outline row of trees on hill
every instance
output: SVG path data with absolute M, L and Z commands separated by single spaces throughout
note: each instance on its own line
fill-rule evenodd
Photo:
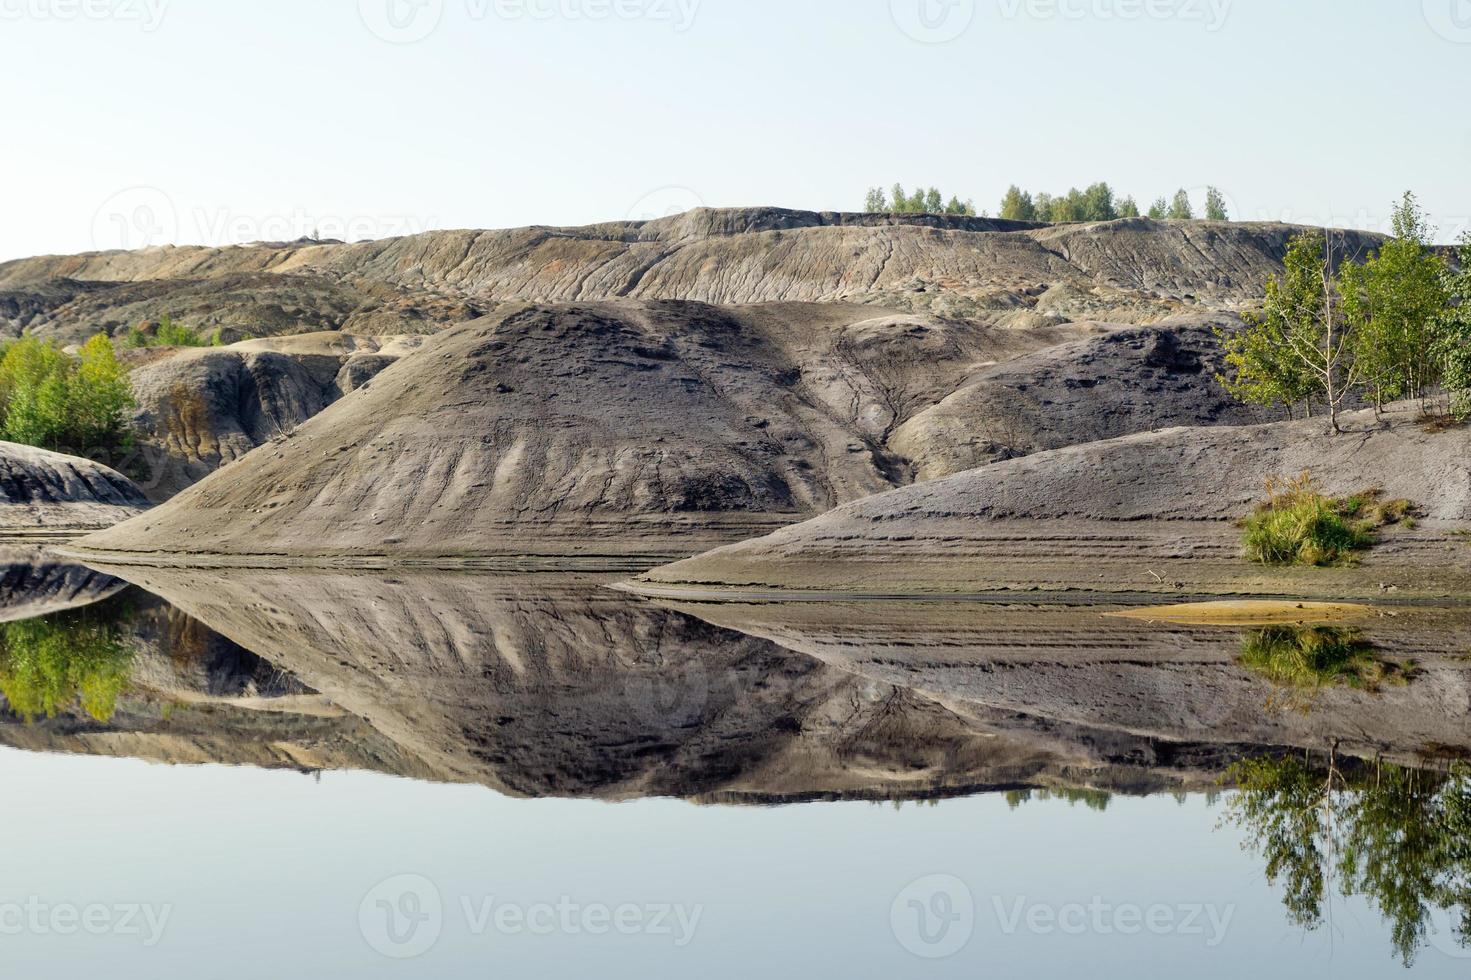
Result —
M 1009 188 L 1001 204 L 1000 217 L 1009 220 L 1059 223 L 1091 221 L 1103 221 L 1141 216 L 1140 208 L 1132 195 L 1118 198 L 1108 182 L 1099 182 L 1083 190 L 1075 188 L 1056 196 L 1043 192 L 1034 195 L 1015 185 Z M 1148 208 L 1147 217 L 1159 219 L 1193 220 L 1197 215 L 1188 192 L 1181 188 L 1171 199 L 1159 198 Z M 1219 221 L 1230 220 L 1223 194 L 1214 186 L 1207 189 L 1202 218 Z
M 972 201 L 963 201 L 952 195 L 947 202 L 944 196 L 938 188 L 917 188 L 912 194 L 907 192 L 901 183 L 895 183 L 890 191 L 875 186 L 869 190 L 865 200 L 865 211 L 869 213 L 919 213 L 965 215 L 974 216 L 977 212 Z
M 1109 184 L 1101 181 L 1083 190 L 1074 188 L 1063 194 L 1029 193 L 1014 185 L 1006 192 L 998 216 L 1008 220 L 1051 223 L 1103 221 L 1142 216 L 1139 206 L 1132 196 L 1117 197 Z M 937 187 L 918 188 L 911 193 L 897 183 L 889 190 L 873 186 L 865 196 L 864 211 L 872 213 L 977 215 L 974 203 L 952 195 L 947 199 Z M 1197 214 L 1188 192 L 1182 188 L 1171 198 L 1158 198 L 1144 213 L 1153 219 L 1195 220 Z M 1216 187 L 1207 188 L 1202 217 L 1208 220 L 1230 220 L 1224 196 Z
M 1368 256 L 1349 255 L 1341 234 L 1312 231 L 1299 234 L 1287 249 L 1284 274 L 1270 279 L 1261 311 L 1246 315 L 1246 330 L 1222 334 L 1228 369 L 1220 380 L 1235 397 L 1246 403 L 1281 406 L 1290 414 L 1325 409 L 1336 432 L 1341 412 L 1360 398 L 1379 408 L 1396 399 L 1427 398 L 1439 389 L 1449 395 L 1454 415 L 1471 418 L 1471 236 L 1463 238 L 1458 264 L 1430 244 L 1434 231 L 1412 193 L 1407 193 L 1394 211 L 1392 237 Z

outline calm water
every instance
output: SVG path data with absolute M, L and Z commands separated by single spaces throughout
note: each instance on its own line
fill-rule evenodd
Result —
M 589 581 L 544 577 L 129 573 L 152 591 L 27 555 L 0 578 L 11 622 L 0 627 L 0 763 L 11 842 L 0 859 L 0 939 L 7 975 L 256 976 L 987 976 L 1469 976 L 1471 952 L 1459 943 L 1471 903 L 1471 784 L 1462 773 L 1470 683 L 1445 619 L 1419 614 L 1349 634 L 1275 635 L 1184 629 L 1150 633 L 1057 609 L 683 610 L 636 602 Z M 1349 680 L 1305 692 L 1251 660 L 1284 645 L 1341 652 Z

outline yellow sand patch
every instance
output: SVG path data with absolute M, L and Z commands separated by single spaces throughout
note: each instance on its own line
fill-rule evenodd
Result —
M 1232 600 L 1224 601 L 1160 606 L 1126 610 L 1105 614 L 1112 617 L 1144 620 L 1189 625 L 1258 625 L 1341 622 L 1365 618 L 1373 614 L 1373 607 L 1359 604 L 1279 601 L 1265 600 Z

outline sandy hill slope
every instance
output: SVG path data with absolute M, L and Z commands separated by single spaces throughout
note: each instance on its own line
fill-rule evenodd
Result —
M 22 329 L 75 341 L 96 328 L 112 330 L 168 312 L 192 326 L 223 326 L 259 334 L 328 329 L 394 334 L 421 331 L 489 311 L 496 301 L 568 302 L 626 298 L 690 300 L 718 304 L 858 301 L 906 311 L 1023 322 L 1093 318 L 1144 324 L 1187 308 L 1225 308 L 1259 298 L 1267 276 L 1278 270 L 1289 238 L 1302 229 L 1271 223 L 1157 222 L 1139 218 L 1098 224 L 1037 226 L 975 218 L 820 213 L 752 208 L 695 211 L 669 218 L 571 228 L 538 227 L 500 231 L 448 231 L 356 244 L 299 242 L 226 248 L 172 247 L 26 259 L 0 264 L 0 317 L 13 333 Z M 1368 251 L 1379 238 L 1348 231 L 1349 251 Z
M 104 528 L 144 512 L 150 504 L 145 496 L 133 483 L 119 473 L 91 461 L 12 443 L 0 443 L 0 534 L 17 535 L 39 532 L 54 533 Z
M 1325 422 L 1313 420 L 1243 427 L 1181 428 L 1065 448 L 986 466 L 849 504 L 809 522 L 653 571 L 636 588 L 802 590 L 873 594 L 959 594 L 1024 589 L 1364 596 L 1390 589 L 1424 595 L 1464 594 L 1471 586 L 1471 553 L 1453 533 L 1471 522 L 1471 428 L 1429 433 L 1414 420 L 1418 406 L 1401 406 L 1381 424 L 1370 411 L 1347 417 L 1350 434 L 1330 436 Z M 1348 494 L 1373 487 L 1417 504 L 1426 521 L 1416 529 L 1392 529 L 1360 568 L 1267 570 L 1240 560 L 1236 520 L 1248 514 L 1270 477 L 1289 477 L 1310 470 L 1327 493 Z
M 922 455 L 906 456 L 896 433 L 998 364 L 1056 344 L 1084 344 L 1041 410 L 1053 414 L 1049 440 L 1094 439 L 1101 424 L 1086 402 L 1099 386 L 1129 388 L 1141 411 L 1121 409 L 1113 426 L 1230 419 L 1192 347 L 1199 337 L 1167 326 L 1124 332 L 1121 344 L 1106 343 L 1118 328 L 1092 323 L 1022 331 L 846 304 L 779 304 L 731 309 L 691 303 L 622 301 L 615 303 L 523 307 L 443 333 L 292 433 L 244 457 L 157 512 L 87 543 L 106 551 L 438 559 L 490 554 L 681 556 L 823 513 L 832 507 L 909 482 L 974 450 L 974 433 L 998 424 L 983 400 L 968 419 L 963 406 L 911 443 Z M 173 367 L 212 363 L 204 353 Z

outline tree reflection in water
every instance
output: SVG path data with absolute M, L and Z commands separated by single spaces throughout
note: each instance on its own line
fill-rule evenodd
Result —
M 132 670 L 134 652 L 125 640 L 123 628 L 133 614 L 132 603 L 124 596 L 82 608 L 24 621 L 0 624 L 0 691 L 14 714 L 29 722 L 43 716 L 50 718 L 78 703 L 94 721 L 110 722 Z
M 1360 895 L 1370 900 L 1389 923 L 1396 951 L 1410 967 L 1427 941 L 1433 915 L 1447 912 L 1455 935 L 1441 940 L 1471 950 L 1471 768 L 1459 764 L 1446 771 L 1418 770 L 1395 765 L 1339 761 L 1334 752 L 1247 760 L 1234 767 L 1231 778 L 1240 788 L 1228 805 L 1228 820 L 1248 832 L 1247 846 L 1266 859 L 1267 878 L 1286 889 L 1285 903 L 1294 923 L 1308 930 L 1321 927 L 1330 884 L 1346 896 Z

